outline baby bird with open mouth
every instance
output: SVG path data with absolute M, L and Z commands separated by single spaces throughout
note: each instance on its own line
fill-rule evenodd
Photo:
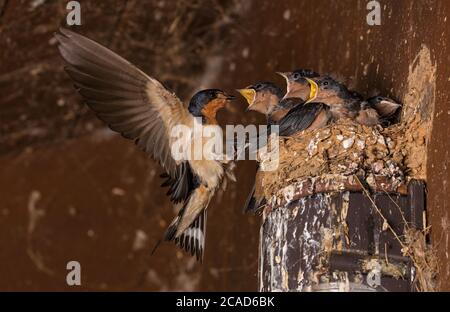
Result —
M 242 94 L 249 104 L 249 110 L 254 110 L 266 115 L 268 125 L 279 124 L 279 136 L 291 136 L 301 131 L 308 129 L 315 129 L 326 125 L 329 119 L 329 114 L 325 105 L 315 102 L 311 103 L 311 97 L 315 94 L 311 88 L 311 85 L 307 79 L 320 76 L 315 72 L 304 69 L 300 69 L 292 72 L 288 72 L 278 73 L 286 79 L 288 92 L 283 96 L 280 88 L 270 82 L 263 82 L 252 85 L 243 89 L 237 90 Z
M 270 125 L 276 124 L 276 118 L 278 118 L 277 114 L 274 115 L 274 112 L 278 111 L 278 105 L 283 96 L 283 91 L 278 86 L 271 82 L 261 82 L 254 84 L 246 87 L 246 88 L 237 90 L 246 100 L 248 104 L 247 110 L 256 111 L 266 116 L 267 124 Z M 265 203 L 264 197 L 257 194 L 256 189 L 256 183 L 254 183 L 253 187 L 248 196 L 245 203 L 244 208 L 244 213 L 257 213 Z
M 280 117 L 273 116 L 273 114 L 277 115 L 278 107 L 281 100 L 283 96 L 283 91 L 278 86 L 271 82 L 260 82 L 253 85 L 251 85 L 243 89 L 239 89 L 237 90 L 246 100 L 248 104 L 247 110 L 250 111 L 250 110 L 258 112 L 266 116 L 267 122 L 269 124 L 273 124 Z
M 288 108 L 286 113 L 278 123 L 280 136 L 291 136 L 308 129 L 312 130 L 323 127 L 328 124 L 331 116 L 328 107 L 315 99 L 317 90 L 315 85 L 311 83 L 312 79 L 320 77 L 319 74 L 311 70 L 300 69 L 292 72 L 278 73 L 285 78 L 287 86 L 287 91 L 280 104 L 284 102 L 289 103 L 283 105 Z
M 364 101 L 358 93 L 348 90 L 345 85 L 328 76 L 323 76 L 314 78 L 304 78 L 311 84 L 311 90 L 310 101 L 322 102 L 330 108 L 331 115 L 334 120 L 342 118 L 350 118 L 363 125 L 368 126 L 375 126 L 381 123 L 391 123 L 401 105 L 386 97 L 380 96 L 376 96 Z
M 283 98 L 283 93 L 280 88 L 270 82 L 261 82 L 238 90 L 246 100 L 249 106 L 248 110 L 258 111 L 266 116 L 268 125 L 279 125 L 279 135 L 284 136 L 291 136 L 298 132 L 314 127 L 320 127 L 323 123 L 318 117 L 318 111 L 327 111 L 322 103 L 310 103 L 306 104 L 304 99 L 308 99 L 311 93 L 309 83 L 299 76 L 304 75 L 317 76 L 315 72 L 300 70 L 290 73 L 281 73 L 287 80 L 292 79 L 295 83 L 290 90 L 300 97 Z M 246 201 L 244 211 L 256 213 L 263 207 L 265 201 L 263 197 L 255 193 L 255 184 Z M 324 122 L 326 123 L 329 118 Z

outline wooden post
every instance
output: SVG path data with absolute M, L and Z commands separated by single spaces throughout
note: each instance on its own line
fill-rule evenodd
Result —
M 410 259 L 402 255 L 401 246 L 395 235 L 401 236 L 406 226 L 422 229 L 425 206 L 425 185 L 419 181 L 411 181 L 405 194 L 378 192 L 371 195 L 364 190 L 320 193 L 284 201 L 272 200 L 265 212 L 260 232 L 259 291 L 413 291 L 414 269 Z M 296 187 L 296 194 L 305 194 L 300 185 Z

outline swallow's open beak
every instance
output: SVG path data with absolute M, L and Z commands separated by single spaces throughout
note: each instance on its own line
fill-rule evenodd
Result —
M 283 77 L 286 81 L 286 92 L 283 98 L 284 99 L 289 97 L 290 89 L 290 83 L 289 78 L 291 74 L 290 72 L 275 72 L 279 75 Z
M 317 97 L 319 90 L 319 88 L 316 82 L 310 79 L 305 77 L 310 86 L 310 93 L 309 97 L 305 103 L 308 103 L 314 101 Z
M 253 89 L 238 89 L 237 91 L 245 98 L 249 106 L 247 107 L 250 108 L 254 102 L 256 95 L 256 91 Z

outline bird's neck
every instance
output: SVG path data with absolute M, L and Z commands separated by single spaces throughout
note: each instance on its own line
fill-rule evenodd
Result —
M 204 120 L 208 124 L 218 124 L 216 117 L 216 115 L 218 110 L 225 106 L 225 100 L 221 99 L 215 99 L 208 103 L 202 110 L 202 116 Z
M 270 94 L 266 102 L 266 107 L 265 111 L 267 112 L 266 116 L 270 115 L 271 113 L 275 111 L 277 106 L 281 99 L 280 97 L 274 94 Z

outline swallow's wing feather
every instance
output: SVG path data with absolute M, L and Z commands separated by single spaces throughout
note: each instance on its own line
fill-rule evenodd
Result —
M 278 107 L 291 110 L 292 109 L 299 105 L 304 103 L 305 102 L 304 100 L 300 98 L 293 97 L 291 98 L 286 98 L 280 101 L 278 105 Z
M 256 204 L 255 191 L 255 184 L 254 184 L 252 189 L 248 196 L 247 197 L 246 202 L 245 202 L 243 211 L 244 213 L 248 213 L 251 211 L 253 211 Z
M 256 186 L 254 183 L 254 185 L 246 200 L 243 212 L 246 213 L 257 214 L 265 204 L 266 202 L 265 198 L 264 197 L 258 198 L 255 196 L 255 190 Z
M 173 182 L 169 192 L 173 201 L 179 201 L 188 198 L 189 186 L 182 182 L 185 176 L 189 174 L 189 166 L 185 161 L 173 159 L 171 152 L 171 143 L 176 139 L 171 137 L 170 132 L 174 126 L 182 124 L 189 126 L 193 124 L 192 117 L 179 99 L 165 88 L 161 83 L 147 75 L 132 64 L 107 48 L 81 35 L 66 29 L 60 29 L 60 33 L 54 34 L 60 43 L 59 50 L 67 65 L 65 69 L 73 80 L 76 87 L 87 103 L 100 119 L 109 125 L 111 129 L 136 142 L 138 146 L 159 162 Z
M 279 125 L 279 136 L 289 136 L 306 129 L 311 125 L 324 107 L 324 103 L 318 103 L 313 102 L 299 105 L 298 105 L 289 111 L 287 115 L 280 120 Z

